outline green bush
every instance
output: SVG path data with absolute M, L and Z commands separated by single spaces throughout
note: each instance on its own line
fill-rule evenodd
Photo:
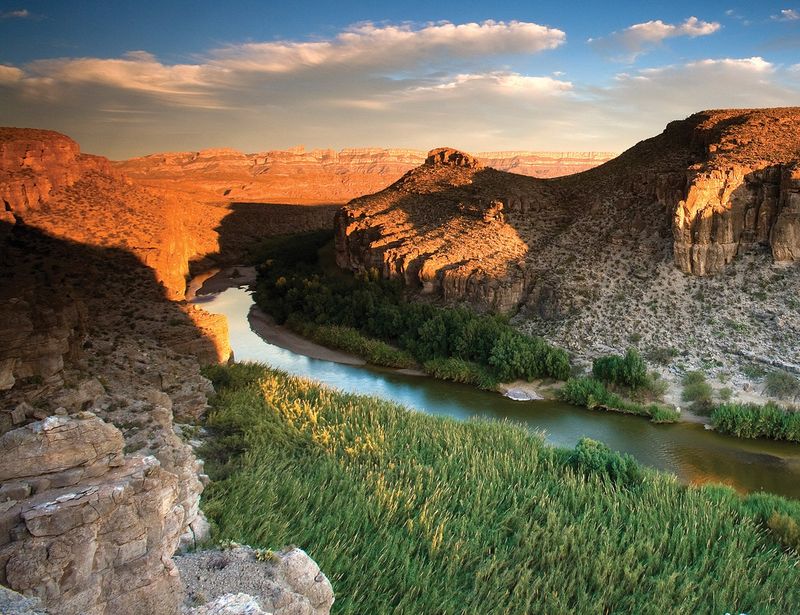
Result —
M 644 385 L 647 380 L 647 373 L 646 364 L 637 351 L 631 347 L 624 356 L 614 355 L 599 357 L 593 361 L 592 373 L 595 378 L 604 382 L 625 386 L 635 389 Z
M 582 438 L 568 457 L 568 463 L 585 474 L 604 477 L 616 484 L 627 487 L 631 487 L 640 484 L 644 477 L 641 467 L 630 455 L 617 454 L 604 444 L 589 438 Z
M 498 384 L 497 379 L 487 369 L 476 363 L 467 361 L 456 357 L 436 358 L 425 362 L 423 366 L 425 371 L 435 378 L 473 385 L 485 390 L 495 390 Z
M 800 397 L 800 380 L 793 375 L 785 371 L 777 370 L 767 374 L 765 382 L 765 391 L 769 396 L 785 400 L 792 400 Z
M 710 410 L 713 405 L 713 390 L 711 386 L 707 381 L 703 372 L 697 371 L 689 371 L 682 379 L 683 388 L 682 397 L 683 401 L 692 402 L 692 408 L 697 411 L 704 412 Z
M 795 519 L 788 515 L 781 514 L 775 511 L 770 517 L 767 523 L 768 527 L 774 533 L 781 543 L 797 552 L 800 552 L 800 526 Z
M 411 368 L 417 365 L 415 359 L 409 354 L 382 341 L 366 337 L 355 328 L 332 325 L 307 325 L 301 329 L 303 335 L 322 345 L 341 350 L 362 357 L 371 364 L 395 368 Z

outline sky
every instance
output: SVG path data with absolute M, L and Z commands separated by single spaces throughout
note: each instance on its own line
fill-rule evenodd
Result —
M 570 3 L 553 1 L 474 2 L 470 0 L 339 2 L 206 1 L 0 1 L 0 125 L 55 129 L 77 140 L 84 151 L 121 159 L 155 152 L 230 147 L 249 152 L 289 148 L 399 147 L 425 150 L 444 145 L 469 150 L 620 151 L 662 131 L 667 122 L 707 108 L 783 106 L 800 105 L 800 4 L 763 2 L 650 2 L 639 0 Z

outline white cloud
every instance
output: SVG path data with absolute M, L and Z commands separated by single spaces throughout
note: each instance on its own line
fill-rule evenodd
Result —
M 793 21 L 800 20 L 800 11 L 793 9 L 782 9 L 779 14 L 771 16 L 771 19 L 777 21 Z
M 128 91 L 156 98 L 163 103 L 189 107 L 212 108 L 230 108 L 238 94 L 270 93 L 278 86 L 312 72 L 321 82 L 338 75 L 347 82 L 358 71 L 362 81 L 368 74 L 383 75 L 406 71 L 445 69 L 451 65 L 477 58 L 483 61 L 500 56 L 532 54 L 557 47 L 565 41 L 565 32 L 533 23 L 485 21 L 481 23 L 454 24 L 445 22 L 415 28 L 409 24 L 377 26 L 371 23 L 358 24 L 329 40 L 310 42 L 276 42 L 233 45 L 213 50 L 192 64 L 166 64 L 144 51 L 130 52 L 120 58 L 64 58 L 35 61 L 25 66 L 19 85 L 29 98 L 42 97 L 55 100 L 91 86 L 117 91 Z
M 667 39 L 682 36 L 693 38 L 710 35 L 719 30 L 722 26 L 717 22 L 705 22 L 693 16 L 678 24 L 669 24 L 659 20 L 650 21 L 633 25 L 623 30 L 616 31 L 605 37 L 588 39 L 588 43 L 594 48 L 605 55 L 619 61 L 631 62 L 643 53 Z
M 456 24 L 448 23 L 431 24 L 415 30 L 410 24 L 378 26 L 370 23 L 356 25 L 331 40 L 315 42 L 275 42 L 234 45 L 213 51 L 211 65 L 232 70 L 245 70 L 263 72 L 287 72 L 327 65 L 341 64 L 385 67 L 389 65 L 408 66 L 424 60 L 435 60 L 438 55 L 447 58 L 462 58 L 509 54 L 530 54 L 557 47 L 567 39 L 563 31 L 532 23 L 514 21 L 506 22 L 489 21 L 479 23 Z
M 416 86 L 403 93 L 411 95 L 431 92 L 452 91 L 460 91 L 477 88 L 494 93 L 514 96 L 519 95 L 546 96 L 556 95 L 573 90 L 573 86 L 571 82 L 559 80 L 546 76 L 530 76 L 517 73 L 496 71 L 487 73 L 475 74 L 460 74 L 451 79 L 432 85 Z
M 0 12 L 0 19 L 24 19 L 31 18 L 32 14 L 26 9 L 19 9 L 15 10 Z

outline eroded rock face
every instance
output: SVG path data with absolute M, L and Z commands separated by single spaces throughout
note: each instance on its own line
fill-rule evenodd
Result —
M 62 134 L 45 130 L 0 128 L 0 196 L 2 209 L 11 214 L 20 215 L 38 207 L 47 200 L 51 192 L 74 183 L 86 172 L 92 170 L 110 172 L 108 161 L 101 157 L 81 155 L 77 143 Z
M 177 475 L 165 470 L 154 456 L 124 456 L 124 440 L 119 430 L 89 412 L 73 416 L 52 416 L 5 434 L 1 446 L 12 453 L 17 463 L 4 462 L 1 470 L 3 501 L 0 506 L 0 582 L 18 592 L 39 598 L 50 613 L 66 615 L 120 613 L 176 613 L 181 597 L 179 575 L 170 559 L 188 522 Z
M 62 297 L 45 305 L 37 301 L 34 294 L 24 293 L 20 296 L 3 299 L 0 293 L 0 391 L 11 389 L 18 379 L 38 378 L 45 382 L 59 382 L 66 358 L 81 355 L 81 346 L 86 336 L 86 307 L 80 300 L 64 301 Z
M 563 319 L 589 306 L 589 291 L 580 288 L 578 295 L 565 289 L 572 280 L 605 266 L 598 258 L 644 263 L 637 274 L 647 277 L 669 249 L 680 270 L 699 276 L 721 272 L 742 250 L 763 246 L 770 249 L 775 261 L 795 260 L 800 252 L 798 220 L 798 159 L 800 155 L 800 108 L 703 112 L 667 126 L 661 135 L 644 141 L 609 162 L 577 175 L 541 181 L 482 167 L 474 157 L 448 148 L 433 149 L 426 162 L 383 191 L 351 201 L 336 217 L 337 263 L 353 270 L 376 268 L 386 277 L 403 279 L 410 287 L 439 296 L 451 303 L 465 301 L 482 308 L 513 312 L 523 305 L 544 319 Z M 618 276 L 628 268 L 618 267 Z
M 431 150 L 425 160 L 425 164 L 431 166 L 442 165 L 480 169 L 481 164 L 477 158 L 466 153 L 450 148 L 444 147 Z
M 687 190 L 678 202 L 664 201 L 674 212 L 673 228 L 675 262 L 682 271 L 699 275 L 719 273 L 734 259 L 740 250 L 759 244 L 769 247 L 776 261 L 795 260 L 800 251 L 798 219 L 798 165 L 800 161 L 800 108 L 707 112 L 694 130 L 693 139 L 702 150 L 698 161 L 687 170 Z

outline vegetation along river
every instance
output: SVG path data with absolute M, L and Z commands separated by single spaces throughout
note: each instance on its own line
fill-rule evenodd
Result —
M 479 390 L 469 386 L 370 366 L 356 366 L 311 358 L 267 342 L 252 330 L 249 317 L 253 304 L 251 293 L 245 286 L 224 288 L 227 284 L 217 276 L 204 283 L 193 300 L 209 312 L 224 314 L 228 319 L 231 346 L 237 361 L 259 361 L 297 376 L 306 377 L 344 391 L 377 396 L 395 401 L 415 410 L 462 419 L 477 417 L 488 419 L 504 419 L 525 424 L 533 430 L 544 432 L 547 442 L 558 446 L 573 447 L 580 438 L 585 436 L 604 442 L 613 449 L 630 454 L 643 464 L 676 474 L 684 482 L 695 484 L 714 482 L 726 484 L 741 492 L 765 491 L 800 499 L 800 446 L 791 443 L 762 440 L 745 440 L 719 434 L 698 424 L 686 423 L 655 425 L 643 418 L 611 413 L 595 412 L 554 401 L 513 401 L 498 394 Z

